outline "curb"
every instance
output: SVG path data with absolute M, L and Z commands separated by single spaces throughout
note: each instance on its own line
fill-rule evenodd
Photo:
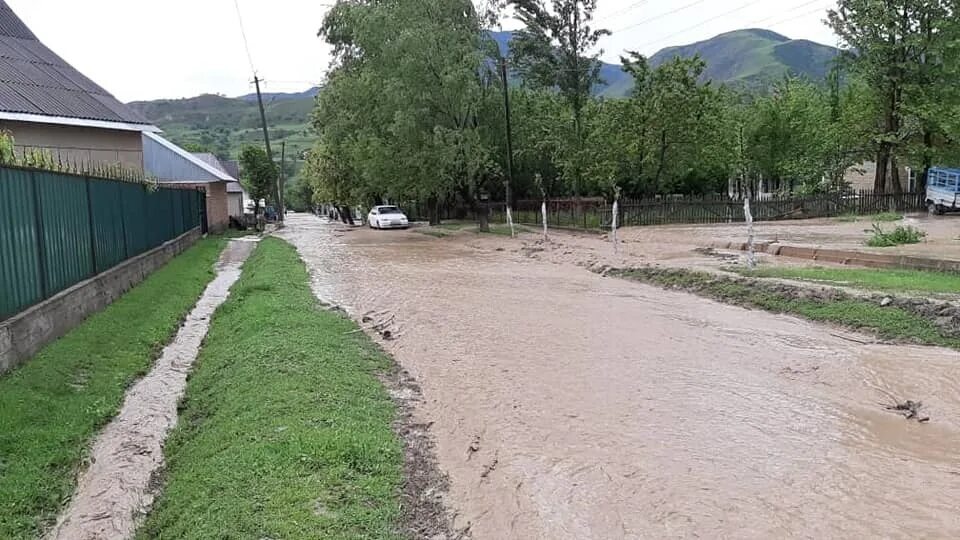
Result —
M 845 265 L 862 266 L 872 268 L 893 268 L 960 273 L 960 260 L 941 259 L 903 255 L 892 255 L 845 250 L 805 247 L 782 244 L 775 242 L 758 242 L 754 244 L 756 252 L 771 255 L 825 262 Z M 708 247 L 715 249 L 722 249 L 740 251 L 748 251 L 748 243 L 718 241 L 711 243 Z

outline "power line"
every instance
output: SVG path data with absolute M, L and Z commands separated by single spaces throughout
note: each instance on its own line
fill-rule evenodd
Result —
M 255 75 L 256 71 L 254 65 L 244 24 L 243 19 L 238 0 L 234 0 L 235 7 L 239 23 L 239 26 L 243 40 L 246 53 L 251 70 Z
M 690 3 L 665 13 L 660 14 L 650 18 L 641 21 L 616 30 L 613 32 L 620 32 L 640 26 L 661 19 L 665 17 L 679 12 L 705 2 L 707 0 L 697 0 Z
M 784 12 L 781 12 L 776 15 L 770 16 L 760 20 L 755 21 L 749 24 L 752 26 L 755 25 L 760 25 L 765 24 L 769 21 L 776 19 L 787 13 L 792 13 L 798 10 L 811 5 L 818 3 L 822 3 L 823 0 L 812 0 L 805 3 L 796 6 Z M 801 16 L 807 13 L 799 15 Z M 817 8 L 818 10 L 821 8 Z
M 819 7 L 815 9 L 792 17 L 791 17 L 777 21 L 768 25 L 770 27 L 774 27 L 784 23 L 792 21 L 812 14 L 826 9 L 826 7 Z
M 640 6 L 649 2 L 651 0 L 641 0 L 630 5 L 613 13 L 609 14 L 597 19 L 597 22 L 610 19 L 617 16 L 628 12 Z
M 666 41 L 680 35 L 703 26 L 709 23 L 745 9 L 751 6 L 759 3 L 765 0 L 754 0 L 734 9 L 720 14 L 704 21 L 662 38 L 647 43 L 642 46 L 642 48 Z

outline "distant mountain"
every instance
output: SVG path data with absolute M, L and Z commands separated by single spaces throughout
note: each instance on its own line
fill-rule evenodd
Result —
M 823 80 L 829 71 L 832 62 L 839 53 L 839 49 L 805 40 L 793 40 L 769 30 L 757 29 L 745 29 L 719 35 L 713 38 L 693 44 L 666 48 L 651 56 L 649 60 L 651 66 L 656 67 L 678 56 L 688 58 L 698 54 L 708 64 L 702 80 L 740 86 L 752 86 L 779 79 L 788 74 L 806 77 L 812 80 Z M 600 74 L 604 84 L 594 90 L 595 94 L 612 97 L 627 95 L 634 84 L 631 77 L 623 72 L 620 65 L 602 63 Z M 491 33 L 504 55 L 508 54 L 510 41 L 516 33 L 507 31 Z
M 793 40 L 772 31 L 760 29 L 745 29 L 722 34 L 707 40 L 688 45 L 663 49 L 650 58 L 651 65 L 655 67 L 676 57 L 688 58 L 698 54 L 706 61 L 706 70 L 702 79 L 729 84 L 745 83 L 750 84 L 772 81 L 789 74 L 808 78 L 817 81 L 822 80 L 827 76 L 833 61 L 839 53 L 839 49 L 805 40 Z
M 180 145 L 194 145 L 223 157 L 236 158 L 245 144 L 262 144 L 262 134 L 260 118 L 255 95 L 232 98 L 209 94 L 185 99 L 144 101 L 129 103 L 132 107 L 164 131 L 163 136 Z M 264 95 L 265 109 L 269 125 L 272 145 L 278 156 L 281 143 L 287 142 L 287 156 L 300 156 L 303 151 L 312 147 L 316 139 L 310 128 L 310 116 L 315 104 L 315 88 L 296 94 L 283 94 L 273 93 Z
M 262 93 L 262 96 L 265 101 L 283 101 L 292 100 L 313 99 L 319 94 L 320 88 L 318 87 L 313 87 L 305 91 L 293 93 Z M 246 101 L 256 101 L 257 97 L 256 93 L 251 93 L 238 98 Z

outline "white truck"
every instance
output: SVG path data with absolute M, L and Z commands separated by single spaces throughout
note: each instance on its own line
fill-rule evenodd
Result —
M 930 213 L 934 215 L 941 215 L 947 212 L 955 212 L 960 211 L 960 169 L 938 168 L 931 168 L 928 175 L 927 181 L 926 204 Z

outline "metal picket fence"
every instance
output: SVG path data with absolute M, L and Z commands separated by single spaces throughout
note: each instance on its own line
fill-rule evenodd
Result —
M 5 319 L 80 282 L 177 237 L 201 225 L 206 194 L 196 189 L 151 188 L 143 184 L 39 170 L 0 166 L 0 320 Z

